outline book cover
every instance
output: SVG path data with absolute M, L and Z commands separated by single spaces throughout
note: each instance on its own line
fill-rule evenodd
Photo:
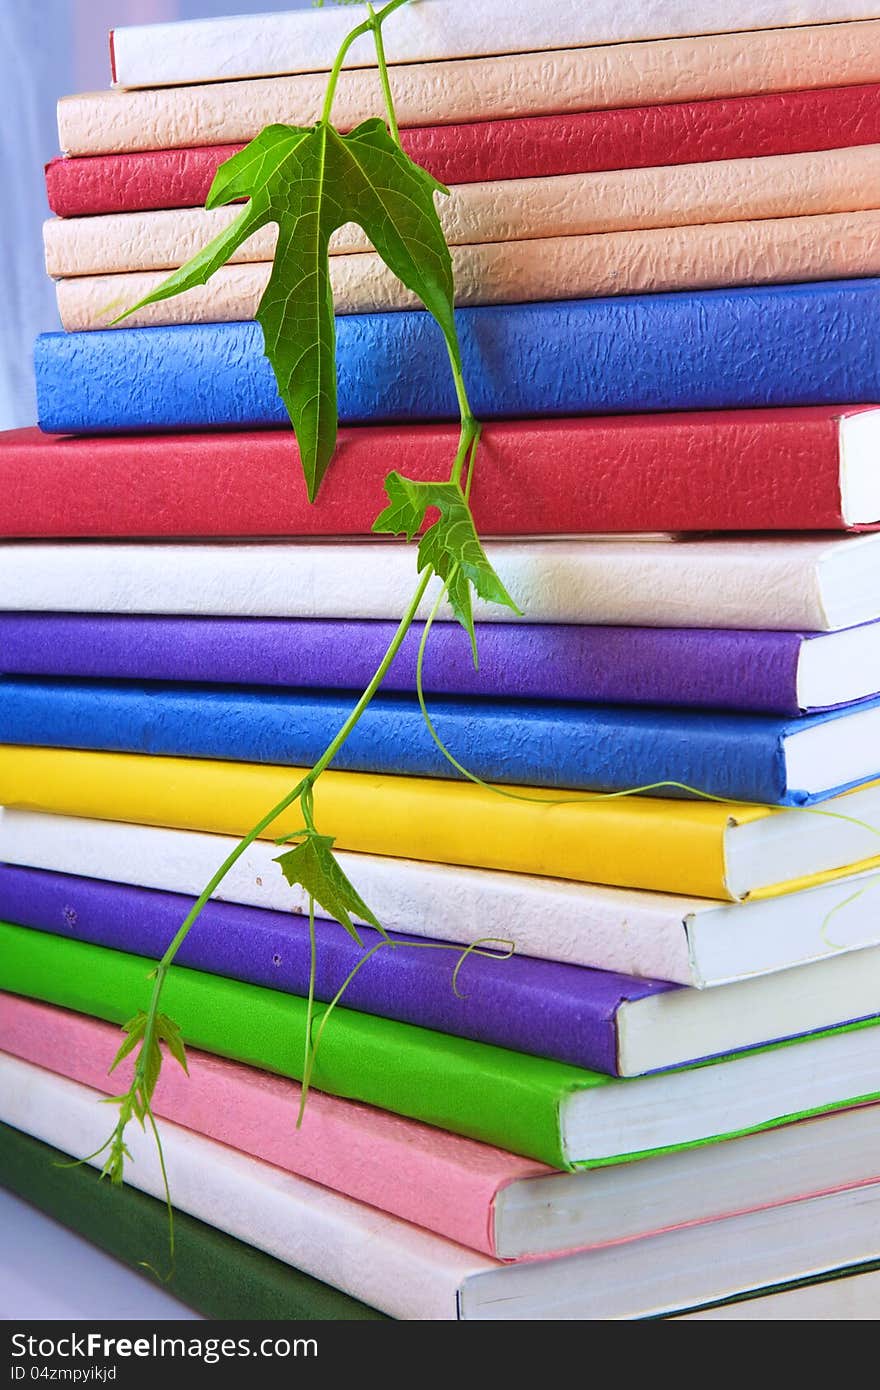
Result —
M 578 236 L 572 235 L 451 246 L 457 307 L 501 305 L 769 285 L 876 276 L 880 271 L 880 210 L 735 222 Z M 126 320 L 131 328 L 253 320 L 269 282 L 271 263 L 224 265 L 207 284 L 138 309 Z M 85 275 L 56 282 L 56 298 L 62 325 L 70 334 L 107 328 L 120 313 L 153 293 L 167 278 L 166 270 L 107 275 Z M 331 257 L 330 282 L 338 314 L 342 316 L 420 310 L 420 296 L 403 286 L 376 253 L 366 252 Z
M 671 103 L 876 83 L 880 80 L 880 22 L 873 20 L 743 33 L 493 57 L 395 65 L 394 101 L 400 127 L 453 124 Z M 308 125 L 320 118 L 326 85 L 326 73 L 305 74 L 139 91 L 111 91 L 64 97 L 58 105 L 59 144 L 64 154 L 83 155 L 235 143 L 250 140 L 269 123 Z M 376 114 L 379 96 L 374 72 L 343 68 L 334 101 L 334 121 L 343 131 Z
M 449 246 L 589 236 L 597 256 L 605 244 L 596 237 L 617 232 L 822 216 L 874 210 L 880 205 L 880 145 L 863 145 L 839 150 L 648 169 L 632 169 L 453 185 L 436 206 Z M 42 227 L 47 273 L 57 279 L 176 269 L 229 227 L 242 211 L 234 204 L 212 209 L 182 207 L 117 215 L 48 219 Z M 272 261 L 278 232 L 272 223 L 254 233 L 233 254 L 228 264 Z M 372 245 L 360 227 L 350 222 L 331 236 L 329 252 L 340 256 L 373 251 Z M 657 243 L 628 237 L 622 262 L 633 261 L 643 246 Z M 692 245 L 684 236 L 671 239 L 664 255 L 671 275 L 676 248 Z M 721 272 L 727 251 L 720 248 L 711 264 Z M 732 251 L 742 243 L 724 232 L 725 244 Z M 467 297 L 473 299 L 464 266 L 460 268 Z M 844 234 L 855 224 L 847 220 L 834 225 Z M 776 228 L 776 249 L 788 229 Z M 820 232 L 819 224 L 812 221 L 802 230 Z M 844 235 L 847 255 L 855 251 Z M 754 229 L 749 244 L 758 248 Z M 560 281 L 566 274 L 564 263 L 559 269 Z M 766 275 L 774 273 L 768 261 Z
M 175 1261 L 165 1287 L 179 1300 L 212 1320 L 376 1320 L 384 1316 L 375 1309 L 271 1256 L 180 1209 L 174 1209 Z M 144 1263 L 163 1271 L 168 1268 L 168 1211 L 160 1193 L 153 1197 L 133 1186 L 103 1183 L 89 1166 L 71 1165 L 69 1152 L 50 1146 L 16 1128 L 0 1123 L 0 1184 L 140 1273 Z
M 718 160 L 755 159 L 846 148 L 880 142 L 880 107 L 876 83 L 754 95 L 595 112 L 575 111 L 554 115 L 404 129 L 400 134 L 405 151 L 446 185 L 513 179 L 541 179 L 564 175 L 662 167 L 669 176 L 672 167 Z M 45 167 L 47 194 L 52 213 L 63 219 L 143 210 L 197 207 L 204 203 L 218 166 L 243 147 L 239 144 L 52 159 Z
M 516 943 L 487 940 L 481 951 L 467 955 L 449 943 L 395 934 L 389 947 L 377 931 L 362 927 L 360 946 L 337 921 L 317 920 L 315 996 L 328 1003 L 340 994 L 346 1008 L 620 1077 L 642 1075 L 872 1016 L 880 983 L 880 952 L 848 953 L 764 980 L 743 981 L 702 992 L 663 982 L 509 954 Z M 0 920 L 158 960 L 193 905 L 193 898 L 121 884 L 0 865 Z M 308 926 L 301 915 L 210 902 L 176 958 L 180 965 L 304 997 L 309 993 L 311 954 Z
M 677 1151 L 880 1097 L 880 1081 L 871 1060 L 842 1079 L 832 1065 L 817 1091 L 815 1072 L 809 1076 L 809 1109 L 798 1100 L 804 1091 L 780 1083 L 789 1049 L 806 1049 L 815 1066 L 837 1049 L 838 1040 L 862 1042 L 871 1054 L 877 1019 L 705 1063 L 717 1085 L 714 1103 L 704 1102 L 697 1113 L 686 1101 L 693 1080 L 705 1091 L 702 1066 L 645 1078 L 617 1080 L 603 1074 L 339 1007 L 323 1031 L 311 1081 L 320 1090 L 369 1104 L 504 1148 L 563 1170 L 643 1157 L 625 1114 L 589 1138 L 570 1139 L 564 1118 L 569 1103 L 609 1087 L 618 1088 L 624 1108 L 649 1105 L 651 1091 L 670 1081 L 688 1115 L 679 1128 L 682 1138 L 665 1147 Z M 166 978 L 162 1006 L 178 1024 L 188 1045 L 295 1079 L 301 1078 L 307 1006 L 303 998 L 173 965 Z M 144 958 L 0 922 L 0 988 L 122 1025 L 144 1001 L 152 962 Z M 768 1055 L 775 1077 L 749 1105 L 749 1123 L 731 1129 L 730 1086 L 743 1084 L 758 1067 L 766 1077 Z
M 718 1229 L 708 1223 L 686 1226 L 646 1241 L 631 1241 L 547 1260 L 502 1264 L 165 1121 L 162 1130 L 178 1207 L 263 1251 L 397 1317 L 413 1319 L 553 1320 L 630 1319 L 662 1314 L 877 1258 L 878 1184 L 853 1192 L 827 1193 L 811 1201 L 733 1217 L 724 1227 L 725 1259 L 717 1259 Z M 3 1057 L 0 1117 L 73 1155 L 93 1155 L 106 1134 L 106 1112 L 96 1091 L 14 1059 Z M 126 1175 L 130 1184 L 161 1197 L 162 1179 L 153 1138 L 134 1127 L 129 1140 L 133 1158 Z
M 869 521 L 868 509 L 850 497 L 849 479 L 856 476 L 845 444 L 851 432 L 880 433 L 880 410 L 831 405 L 796 409 L 716 411 L 493 422 L 484 427 L 470 501 L 479 533 L 490 536 L 663 531 L 834 530 L 857 527 Z M 289 431 L 210 432 L 179 435 L 51 436 L 34 427 L 0 433 L 1 535 L 12 537 L 158 537 L 368 535 L 386 500 L 384 480 L 389 470 L 430 480 L 446 478 L 457 440 L 457 426 L 440 423 L 351 427 L 340 430 L 336 457 L 323 483 L 318 507 L 309 504 L 297 475 L 296 443 Z M 690 676 L 700 678 L 702 662 L 695 662 Z
M 876 1136 L 880 1106 L 865 1106 L 676 1155 L 571 1174 L 556 1173 L 540 1164 L 386 1112 L 312 1091 L 308 1104 L 308 1123 L 296 1130 L 291 1118 L 299 1102 L 299 1086 L 282 1078 L 189 1048 L 189 1076 L 170 1066 L 163 1068 L 151 1105 L 157 1116 L 411 1222 L 479 1252 L 506 1261 L 582 1249 L 742 1213 L 744 1198 L 760 1208 L 876 1183 Z M 109 1078 L 105 1065 L 118 1046 L 118 1031 L 110 1024 L 15 995 L 0 995 L 0 1046 L 6 1053 L 107 1094 L 129 1081 L 130 1058 Z
M 790 285 L 469 308 L 458 311 L 464 370 L 477 417 L 587 414 L 862 403 L 880 396 L 880 342 L 874 329 L 880 308 L 880 278 Z M 40 426 L 51 434 L 280 425 L 288 421 L 256 322 L 40 335 L 36 343 L 35 364 Z M 343 422 L 456 419 L 456 400 L 442 338 L 426 311 L 338 316 L 339 419 Z M 590 345 L 602 338 L 604 371 L 596 375 Z M 396 370 L 405 358 L 408 372 Z
M 716 899 L 775 895 L 873 867 L 876 860 L 876 831 L 858 821 L 857 803 L 844 803 L 854 820 L 825 819 L 819 814 L 712 801 L 665 800 L 651 797 L 596 798 L 587 793 L 567 792 L 564 805 L 541 805 L 554 794 L 535 790 L 527 801 L 503 797 L 471 783 L 336 772 L 330 768 L 315 786 L 317 822 L 332 827 L 338 849 L 620 886 L 629 886 Z M 0 804 L 6 807 L 242 836 L 295 785 L 298 769 L 265 765 L 74 750 L 0 745 Z M 816 836 L 833 849 L 832 868 L 795 881 L 780 882 L 778 861 L 772 880 L 734 884 L 728 863 L 729 837 L 737 827 L 755 824 L 771 816 L 785 816 L 788 830 L 796 818 L 800 842 Z M 280 817 L 263 838 L 274 839 L 301 827 L 297 809 Z M 814 864 L 824 862 L 818 844 Z
M 478 624 L 555 623 L 813 631 L 832 631 L 876 620 L 880 613 L 880 539 L 875 535 L 834 537 L 821 535 L 678 538 L 647 536 L 486 542 L 486 553 L 523 614 L 475 598 L 474 613 Z M 63 612 L 232 617 L 399 619 L 409 604 L 416 580 L 415 549 L 385 540 L 336 544 L 279 541 L 179 544 L 0 542 L 0 592 L 6 612 Z M 431 587 L 417 616 L 427 618 L 437 593 Z M 448 621 L 452 612 L 444 603 L 437 616 Z
M 343 986 L 345 1007 L 614 1075 L 619 1074 L 617 1012 L 622 1001 L 644 999 L 677 988 L 672 984 L 516 955 L 504 959 L 509 947 L 488 941 L 483 952 L 472 952 L 462 964 L 461 948 L 431 949 L 425 939 L 394 935 L 395 947 L 379 948 L 383 937 L 373 929 L 359 928 L 360 946 L 338 922 L 317 921 L 316 999 L 329 1003 Z M 193 905 L 192 898 L 121 884 L 0 865 L 0 920 L 158 960 Z M 308 923 L 302 916 L 210 901 L 176 959 L 181 965 L 303 997 L 308 996 L 311 958 Z M 357 968 L 371 949 L 375 953 Z
M 741 710 L 792 716 L 803 713 L 798 688 L 799 657 L 804 646 L 823 638 L 809 633 L 743 630 L 585 626 L 572 624 L 482 624 L 479 633 L 479 669 L 474 669 L 468 636 L 458 624 L 438 623 L 433 626 L 423 665 L 422 686 L 430 694 Z M 352 690 L 366 687 L 390 643 L 397 626 L 391 620 L 252 619 L 106 614 L 0 612 L 0 668 L 4 675 L 249 685 Z M 386 691 L 415 691 L 417 656 L 424 625 L 418 622 L 407 636 L 382 685 Z
M 879 699 L 792 720 L 772 715 L 579 704 L 516 703 L 448 698 L 431 700 L 430 717 L 439 739 L 476 778 L 489 783 L 613 793 L 653 787 L 656 795 L 687 795 L 686 787 L 710 797 L 777 806 L 809 806 L 880 776 Z M 59 682 L 23 677 L 0 680 L 0 739 L 3 743 L 308 767 L 317 762 L 352 708 L 349 692 L 288 692 L 274 688 L 177 686 L 131 683 Z M 359 773 L 461 780 L 430 734 L 415 696 L 378 693 L 334 759 L 335 769 Z M 806 756 L 791 762 L 790 746 L 821 728 L 838 751 L 834 765 Z
M 818 961 L 880 943 L 876 898 L 880 885 L 871 871 L 839 877 L 801 891 L 737 903 L 581 883 L 558 879 L 339 850 L 339 863 L 364 900 L 376 907 L 386 930 L 454 942 L 464 949 L 490 938 L 514 943 L 517 955 L 671 981 L 704 989 Z M 233 837 L 212 833 L 5 808 L 0 813 L 0 863 L 99 880 L 111 879 L 133 885 L 195 897 L 238 843 Z M 275 845 L 257 840 L 242 854 L 215 893 L 216 900 L 300 916 L 309 910 L 303 888 L 290 886 L 279 870 Z M 833 915 L 833 937 L 826 929 Z
M 817 24 L 876 17 L 871 0 L 796 0 L 744 0 L 734 16 L 723 0 L 666 0 L 661 10 L 649 0 L 623 11 L 610 0 L 594 0 L 587 15 L 578 0 L 532 0 L 517 12 L 514 24 L 506 0 L 487 0 L 477 11 L 465 0 L 425 0 L 397 15 L 385 32 L 389 64 L 411 63 L 644 40 L 677 36 Z M 156 87 L 298 72 L 328 72 L 339 47 L 355 24 L 365 17 L 365 5 L 322 8 L 318 14 L 302 11 L 124 26 L 111 30 L 110 43 L 113 80 L 122 87 Z M 357 38 L 346 57 L 352 67 L 376 65 L 372 34 Z

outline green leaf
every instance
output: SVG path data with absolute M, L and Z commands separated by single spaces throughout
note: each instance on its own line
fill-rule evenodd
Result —
M 128 1035 L 120 1047 L 108 1071 L 113 1071 L 129 1053 L 133 1051 L 143 1037 L 146 1029 L 147 1016 L 145 1012 L 140 1011 L 124 1025 L 122 1031 Z
M 359 946 L 363 945 L 356 926 L 351 917 L 352 912 L 384 934 L 384 929 L 346 876 L 332 852 L 333 838 L 310 831 L 301 831 L 304 837 L 302 842 L 276 859 L 290 886 L 302 886 L 328 915 L 345 927 Z
M 344 136 L 323 121 L 311 128 L 271 126 L 219 168 L 205 205 L 210 209 L 240 198 L 250 199 L 236 222 L 129 312 L 204 283 L 252 233 L 270 222 L 278 225 L 278 239 L 271 275 L 256 315 L 264 334 L 265 349 L 295 431 L 309 497 L 313 501 L 335 449 L 337 429 L 337 392 L 335 350 L 335 323 L 329 274 L 329 239 L 338 228 L 352 221 L 361 227 L 391 271 L 418 296 L 440 326 L 457 369 L 461 366 L 453 312 L 452 262 L 434 203 L 434 193 L 448 191 L 395 144 L 383 122 L 374 118 Z
M 179 1026 L 166 1015 L 159 1013 L 156 1018 L 156 1032 L 159 1039 L 165 1043 L 172 1057 L 177 1061 L 187 1075 L 188 1067 L 183 1038 Z
M 373 531 L 381 533 L 404 534 L 410 541 L 422 527 L 429 508 L 437 508 L 441 516 L 422 534 L 418 555 L 419 572 L 430 567 L 447 583 L 449 601 L 456 617 L 470 636 L 475 666 L 478 662 L 472 606 L 472 589 L 484 600 L 508 607 L 517 614 L 521 612 L 490 563 L 480 542 L 468 503 L 459 484 L 453 482 L 437 483 L 417 482 L 392 471 L 384 481 L 390 503 L 374 522 Z

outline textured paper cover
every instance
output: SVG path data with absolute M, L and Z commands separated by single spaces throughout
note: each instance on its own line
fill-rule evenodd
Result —
M 6 611 L 137 613 L 250 617 L 380 618 L 398 621 L 412 594 L 413 554 L 403 545 L 377 541 L 334 544 L 274 542 L 225 544 L 43 544 L 36 542 L 0 544 L 0 591 Z M 488 542 L 487 553 L 528 623 L 583 623 L 818 631 L 828 629 L 822 580 L 823 564 L 841 552 L 880 545 L 874 537 L 791 536 L 775 538 L 736 537 L 677 540 L 649 537 Z M 509 609 L 475 600 L 474 611 L 479 621 L 521 621 Z M 420 614 L 427 618 L 435 595 L 431 589 Z
M 493 418 L 863 403 L 880 400 L 880 278 L 857 279 L 463 308 L 457 314 L 463 363 L 473 409 L 482 421 Z M 267 357 L 260 325 L 250 322 L 40 335 L 34 347 L 39 423 L 49 433 L 95 433 L 290 425 Z M 342 423 L 454 420 L 459 412 L 442 337 L 427 311 L 337 316 L 338 413 Z
M 841 213 L 880 208 L 880 145 L 864 145 L 848 149 L 657 168 L 453 185 L 449 198 L 439 197 L 436 203 L 448 242 L 455 246 L 529 239 L 583 236 L 622 231 Z M 47 271 L 54 278 L 176 268 L 195 254 L 241 214 L 235 205 L 208 211 L 197 208 L 49 220 L 43 226 Z M 231 257 L 233 263 L 271 260 L 278 234 L 274 224 L 255 233 Z M 333 235 L 329 249 L 339 254 L 373 250 L 368 239 L 358 226 L 348 224 Z
M 879 886 L 873 878 L 856 875 L 833 880 L 798 894 L 798 931 L 783 938 L 773 930 L 777 911 L 787 914 L 787 903 L 731 904 L 508 873 L 339 851 L 339 861 L 365 901 L 378 905 L 386 929 L 473 945 L 489 936 L 514 942 L 517 954 L 705 987 L 814 961 L 843 951 L 880 944 L 880 930 L 869 894 Z M 0 860 L 9 864 L 126 883 L 195 896 L 236 844 L 229 836 L 7 809 L 0 811 Z M 272 844 L 256 842 L 242 855 L 214 895 L 217 900 L 288 913 L 309 911 L 303 889 L 290 887 L 279 873 Z M 706 973 L 701 940 L 704 926 L 736 943 L 734 969 Z M 834 911 L 834 941 L 826 933 L 828 913 Z
M 492 1147 L 381 1110 L 314 1091 L 309 1096 L 303 1126 L 297 1131 L 294 1121 L 301 1097 L 298 1083 L 192 1049 L 189 1053 L 189 1078 L 178 1068 L 165 1065 L 152 1103 L 156 1114 L 225 1144 L 487 1254 L 493 1254 L 495 1195 L 506 1184 L 553 1171 L 545 1166 Z M 107 1068 L 118 1047 L 118 1031 L 114 1025 L 12 995 L 0 995 L 0 1049 L 102 1091 L 125 1088 L 131 1076 L 128 1062 L 108 1081 Z
M 554 176 L 629 169 L 676 165 L 836 150 L 880 141 L 880 94 L 874 85 L 774 93 L 658 106 L 403 129 L 402 142 L 409 155 L 447 185 L 510 179 L 547 179 Z M 218 166 L 243 146 L 224 145 L 52 160 L 46 167 L 47 198 L 53 213 L 63 218 L 146 209 L 171 209 L 203 204 Z
M 470 499 L 477 527 L 483 536 L 668 531 L 839 530 L 843 525 L 841 425 L 862 408 L 824 407 L 496 422 L 485 425 Z M 319 506 L 310 505 L 297 473 L 295 441 L 286 431 L 92 437 L 49 436 L 35 428 L 0 433 L 0 535 L 26 537 L 367 536 L 386 499 L 384 480 L 390 470 L 430 480 L 446 478 L 458 436 L 455 425 L 361 426 L 340 430 L 333 466 L 322 483 Z M 596 661 L 584 685 L 561 673 L 574 667 L 561 648 L 606 639 L 576 632 L 546 636 L 551 644 L 562 642 L 553 664 L 512 662 L 487 678 L 493 658 L 484 651 L 478 677 L 464 643 L 450 646 L 439 628 L 434 638 L 449 648 L 451 693 L 478 693 L 516 681 L 515 693 L 541 695 L 541 682 L 552 681 L 552 694 L 570 698 L 649 699 L 655 662 L 649 660 L 640 697 L 637 667 L 619 673 L 619 663 Z M 699 681 L 711 681 L 721 651 L 711 660 L 689 662 L 688 680 L 656 696 L 654 703 L 701 703 Z M 721 698 L 716 687 L 708 703 L 758 708 L 765 702 L 752 677 L 739 700 L 732 686 Z M 429 689 L 444 677 L 429 648 L 426 670 Z M 793 665 L 781 709 L 796 713 Z M 633 642 L 676 642 L 698 640 L 635 634 Z M 351 646 L 349 660 L 359 662 L 361 649 Z M 625 634 L 607 640 L 626 644 Z M 743 648 L 758 637 L 740 638 Z M 328 669 L 327 685 L 338 684 Z
M 508 0 L 484 0 L 478 9 L 468 0 L 423 0 L 397 14 L 385 30 L 387 57 L 391 65 L 652 39 L 673 36 L 804 25 L 876 17 L 876 5 L 867 0 L 741 0 L 734 13 L 724 0 L 645 0 L 623 9 L 613 0 L 592 0 L 587 12 L 580 0 L 529 0 L 512 14 Z M 152 87 L 276 74 L 329 71 L 337 51 L 353 26 L 366 17 L 365 5 L 337 8 L 326 6 L 317 14 L 304 11 L 124 26 L 111 31 L 111 52 L 114 82 L 126 87 Z M 370 33 L 357 38 L 346 56 L 349 67 L 372 66 L 376 63 L 374 40 Z
M 597 1166 L 652 1155 L 634 1152 L 638 1141 L 625 1116 L 648 1104 L 659 1083 L 657 1076 L 622 1080 L 340 1008 L 323 1031 L 311 1078 L 316 1088 L 363 1101 L 505 1147 L 563 1169 Z M 728 1098 L 742 1085 L 738 1135 L 753 1132 L 877 1098 L 880 1088 L 877 1055 L 877 1018 L 720 1058 L 704 1067 L 667 1071 L 662 1088 L 678 1118 L 666 1150 L 683 1151 L 734 1136 Z M 307 1001 L 197 971 L 171 966 L 162 999 L 189 1045 L 297 1078 L 302 1074 Z M 142 958 L 0 923 L 0 987 L 122 1024 L 142 999 L 149 962 Z M 619 1107 L 616 1126 L 587 1139 L 588 1118 L 611 1087 Z M 564 1138 L 566 1106 L 577 1096 L 583 1111 L 573 1153 Z M 712 1095 L 698 1111 L 691 1102 L 694 1089 L 705 1095 L 711 1085 Z M 852 1058 L 846 1075 L 834 1062 L 841 1050 Z M 753 1092 L 748 1081 L 763 1074 L 762 1088 Z M 794 1077 L 784 1084 L 789 1061 Z
M 494 1320 L 517 1320 L 535 1315 L 534 1296 L 540 1298 L 543 1262 L 507 1266 L 492 1302 L 480 1298 L 480 1277 L 498 1271 L 495 1263 L 343 1198 L 172 1125 L 164 1125 L 176 1185 L 175 1200 L 184 1211 L 216 1223 L 255 1246 L 385 1308 L 396 1316 L 418 1320 L 472 1317 Z M 734 1219 L 722 1229 L 730 1261 L 717 1260 L 718 1233 L 711 1224 L 672 1232 L 653 1241 L 566 1257 L 569 1295 L 560 1297 L 550 1316 L 581 1320 L 592 1316 L 629 1319 L 670 1311 L 669 1269 L 677 1270 L 678 1307 L 695 1305 L 707 1297 L 721 1298 L 807 1271 L 832 1270 L 876 1255 L 876 1189 L 867 1188 L 862 1199 L 867 1219 L 855 1233 L 852 1220 L 841 1222 L 840 1197 L 829 1194 L 791 1212 L 782 1206 L 760 1223 L 771 1228 L 769 1239 L 755 1241 L 755 1222 Z M 2 1117 L 77 1156 L 94 1151 L 104 1136 L 98 1093 L 10 1057 L 2 1060 Z M 127 1181 L 161 1197 L 163 1186 L 152 1138 L 135 1131 Z M 768 1260 L 757 1254 L 763 1245 L 773 1251 Z M 456 1308 L 458 1290 L 466 1296 Z
M 434 125 L 621 107 L 878 82 L 880 78 L 880 20 L 603 47 L 562 50 L 549 53 L 396 66 L 392 79 L 397 116 L 402 126 Z M 101 92 L 63 98 L 58 110 L 60 148 L 67 154 L 91 154 L 230 143 L 252 139 L 265 126 L 274 122 L 307 125 L 319 119 L 326 85 L 324 74 L 303 75 L 135 92 Z M 377 114 L 379 95 L 374 72 L 343 70 L 334 102 L 334 122 L 343 130 Z
M 848 213 L 550 238 L 452 247 L 456 306 L 497 305 L 751 285 L 781 284 L 880 274 L 880 210 Z M 125 320 L 128 328 L 198 323 L 235 322 L 253 319 L 269 280 L 269 264 L 236 264 L 218 270 L 208 284 L 140 309 Z M 118 315 L 160 287 L 167 273 L 156 271 L 65 279 L 55 285 L 61 325 L 70 333 L 108 327 Z M 421 308 L 420 298 L 401 284 L 376 253 L 359 253 L 331 258 L 330 281 L 338 314 L 365 314 Z
M 68 1152 L 49 1146 L 17 1129 L 3 1125 L 0 1129 L 0 1183 L 41 1212 L 137 1271 L 141 1283 L 144 1261 L 164 1274 L 167 1292 L 207 1318 L 217 1320 L 378 1320 L 384 1315 L 347 1295 L 176 1209 L 174 1214 L 175 1256 L 173 1271 L 168 1268 L 168 1212 L 164 1198 L 156 1199 L 130 1186 L 101 1183 L 88 1165 L 70 1165 Z M 69 1272 L 63 1265 L 55 1270 L 55 1288 L 61 1288 Z
M 162 1126 L 162 1139 L 176 1207 L 261 1250 L 396 1317 L 427 1319 L 456 1318 L 456 1288 L 471 1273 L 495 1267 L 489 1259 L 365 1205 L 166 1121 Z M 100 1093 L 14 1058 L 0 1056 L 1 1093 L 0 1120 L 79 1157 L 92 1153 L 106 1138 L 108 1108 L 100 1103 Z M 126 1137 L 132 1154 L 125 1176 L 128 1183 L 161 1199 L 165 1192 L 154 1140 L 135 1125 Z
M 338 851 L 339 862 L 366 902 L 378 903 L 386 930 L 438 935 L 463 945 L 475 944 L 488 935 L 514 941 L 518 954 L 692 984 L 696 983 L 689 956 L 687 924 L 694 915 L 720 906 L 710 901 L 618 889 L 549 878 Z M 100 879 L 109 876 L 146 887 L 196 895 L 237 842 L 215 834 L 0 808 L 0 861 Z M 309 910 L 301 889 L 289 886 L 277 868 L 275 846 L 257 841 L 240 857 L 215 894 L 216 899 L 289 913 Z M 837 914 L 836 939 L 842 939 L 841 920 Z
M 615 794 L 636 787 L 696 788 L 705 795 L 770 805 L 811 806 L 852 786 L 880 778 L 880 753 L 874 740 L 880 699 L 792 719 L 775 715 L 537 702 L 525 703 L 459 698 L 431 700 L 430 717 L 438 739 L 476 777 L 489 784 L 514 784 L 563 792 L 572 789 Z M 294 691 L 237 686 L 213 688 L 117 682 L 33 679 L 0 679 L 0 740 L 12 744 L 94 749 L 310 767 L 319 760 L 352 709 L 350 692 Z M 337 770 L 446 779 L 456 775 L 427 727 L 415 695 L 378 692 L 332 762 Z M 808 789 L 789 778 L 786 742 L 832 722 L 850 743 L 864 741 L 859 772 L 830 769 Z
M 479 668 L 474 670 L 468 637 L 457 623 L 437 623 L 424 657 L 422 684 L 427 693 L 761 711 L 789 715 L 800 713 L 797 685 L 801 654 L 808 634 L 712 629 L 598 627 L 578 625 L 480 625 Z M 252 619 L 0 612 L 0 666 L 5 674 L 354 690 L 367 685 L 395 634 L 395 623 L 381 620 Z M 416 662 L 424 625 L 415 623 L 382 682 L 384 691 L 415 691 Z

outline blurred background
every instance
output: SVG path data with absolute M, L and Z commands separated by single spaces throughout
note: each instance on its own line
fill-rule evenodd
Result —
M 0 223 L 0 429 L 34 423 L 35 408 L 31 359 L 32 343 L 37 333 L 58 328 L 53 289 L 43 267 L 41 224 L 48 214 L 43 181 L 43 165 L 58 152 L 54 105 L 62 94 L 106 88 L 110 83 L 107 31 L 122 25 L 231 14 L 272 12 L 311 7 L 313 0 L 291 0 L 279 5 L 266 0 L 0 0 L 0 90 L 4 92 L 0 137 L 0 174 L 4 205 Z

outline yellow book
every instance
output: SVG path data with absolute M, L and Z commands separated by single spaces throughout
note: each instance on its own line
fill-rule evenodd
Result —
M 515 800 L 467 782 L 329 771 L 320 776 L 314 796 L 317 826 L 345 850 L 730 900 L 787 892 L 879 864 L 880 784 L 873 784 L 807 811 L 736 803 L 565 793 L 565 804 L 552 805 L 558 792 L 509 787 L 529 800 Z M 242 837 L 292 789 L 303 770 L 271 765 L 7 745 L 0 747 L 0 805 L 75 816 L 204 831 Z M 262 838 L 273 839 L 300 828 L 303 816 L 295 806 L 267 828 Z

